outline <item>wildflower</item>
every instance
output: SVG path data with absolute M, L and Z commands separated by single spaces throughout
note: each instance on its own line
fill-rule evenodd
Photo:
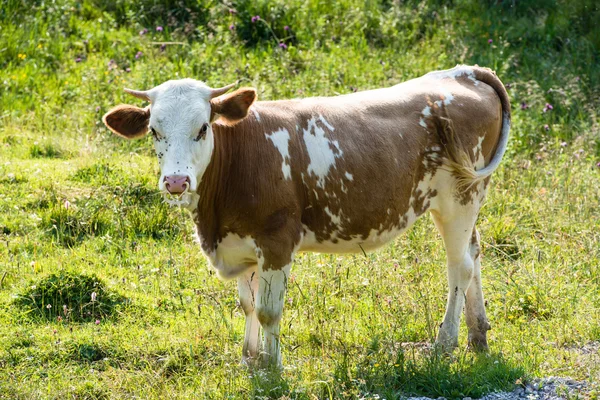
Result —
M 82 61 L 82 58 L 81 57 L 77 57 L 75 60 L 76 63 L 78 63 Z
M 70 208 L 71 204 L 68 200 L 65 200 L 64 205 L 65 209 L 68 210 Z
M 492 44 L 493 43 L 493 39 L 488 39 L 488 44 Z
M 229 30 L 233 31 L 234 29 L 235 31 L 235 26 L 236 25 L 232 24 L 229 26 Z
M 566 147 L 567 146 L 567 142 L 561 142 L 561 147 Z
M 55 329 L 53 329 L 53 334 L 57 334 L 57 330 Z
M 101 108 L 100 106 L 97 106 L 95 109 L 96 112 L 99 112 Z
M 91 295 L 91 301 L 94 302 L 95 302 L 97 297 L 97 293 L 96 292 L 92 292 Z
M 58 322 L 61 322 L 62 321 L 62 317 L 60 316 L 57 317 Z
M 286 50 L 288 46 L 285 43 L 281 42 L 280 44 L 279 42 L 279 47 L 284 50 Z
M 256 23 L 259 19 L 260 21 L 260 16 L 256 15 L 257 16 L 253 16 L 251 19 L 251 22 L 254 23 Z
M 235 9 L 229 9 L 229 13 L 232 14 L 232 15 L 237 13 Z
M 553 107 L 550 103 L 546 103 L 543 109 L 543 112 L 546 113 L 548 111 L 553 110 Z
M 291 30 L 290 29 L 290 27 L 286 25 L 285 27 L 284 25 L 284 30 L 287 31 Z
M 164 52 L 165 51 L 167 46 L 165 45 L 167 44 L 161 44 L 160 49 L 161 52 Z
M 18 56 L 18 57 L 20 60 L 24 60 L 26 58 L 26 54 L 19 53 Z
M 98 319 L 96 319 L 95 322 L 96 325 L 99 325 L 100 324 L 100 320 Z
M 140 37 L 141 36 L 142 36 L 148 33 L 148 29 L 147 28 L 145 28 L 143 29 L 139 32 Z
M 63 305 L 63 311 L 64 315 L 66 315 L 68 311 L 67 305 Z
M 161 26 L 157 26 L 156 29 L 157 32 L 161 32 L 163 31 L 163 27 Z
M 143 55 L 144 54 L 140 51 L 138 51 L 135 56 L 136 59 L 138 59 L 142 57 Z
M 112 59 L 108 62 L 107 66 L 108 70 L 112 70 L 117 68 L 117 64 L 115 60 L 113 59 Z
M 129 73 L 130 71 L 131 73 L 131 68 L 129 67 L 128 66 L 125 70 L 125 72 Z
M 41 43 L 39 44 L 38 44 L 37 48 L 40 49 L 44 48 L 43 47 Z
M 47 304 L 46 308 L 49 309 L 53 308 L 52 307 L 52 305 L 51 304 Z
M 525 102 L 523 102 L 525 101 L 521 102 L 521 110 L 524 110 L 529 109 L 529 105 Z
M 600 168 L 600 162 L 598 162 L 597 164 L 596 162 L 596 167 Z
M 542 127 L 547 131 L 551 130 L 550 129 L 549 125 L 547 124 L 546 124 Z

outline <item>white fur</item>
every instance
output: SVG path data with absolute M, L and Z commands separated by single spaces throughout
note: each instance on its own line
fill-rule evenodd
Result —
M 190 177 L 190 192 L 195 192 L 210 161 L 214 147 L 214 138 L 212 129 L 210 125 L 203 139 L 194 141 L 204 123 L 209 123 L 210 113 L 210 98 L 211 90 L 207 85 L 200 81 L 189 79 L 168 81 L 148 91 L 151 101 L 149 126 L 153 128 L 160 136 L 159 140 L 155 140 L 155 149 L 159 159 L 161 174 L 159 181 L 159 190 L 165 191 L 164 177 L 171 175 L 186 175 Z
M 304 140 L 310 160 L 307 170 L 307 174 L 314 174 L 317 178 L 317 186 L 324 189 L 325 179 L 328 175 L 330 169 L 335 167 L 335 160 L 344 154 L 340 147 L 338 141 L 330 141 L 326 134 L 326 132 L 323 126 L 333 133 L 334 127 L 325 120 L 322 115 L 309 120 L 307 128 L 303 133 Z M 337 154 L 332 151 L 330 144 L 333 144 L 338 151 Z M 317 125 L 319 120 L 322 126 Z
M 458 77 L 466 75 L 468 79 L 472 80 L 476 86 L 480 83 L 476 78 L 472 68 L 468 66 L 461 65 L 457 65 L 456 67 L 449 70 L 441 71 L 432 71 L 424 76 L 427 77 L 437 79 L 442 79 L 446 78 L 453 79 L 457 79 Z
M 431 114 L 431 108 L 430 106 L 426 106 L 421 112 L 422 116 L 420 120 L 420 125 L 425 128 L 427 128 L 427 126 L 425 122 L 425 118 L 429 117 Z
M 280 129 L 269 134 L 265 133 L 265 137 L 272 142 L 282 156 L 282 172 L 286 180 L 291 180 L 291 171 L 289 149 L 289 144 L 290 136 L 288 130 L 284 128 Z
M 217 244 L 217 248 L 212 252 L 206 255 L 210 262 L 217 272 L 219 276 L 226 279 L 235 277 L 242 273 L 251 266 L 256 264 L 260 254 L 260 250 L 256 244 L 255 240 L 249 236 L 241 237 L 234 233 L 229 233 Z

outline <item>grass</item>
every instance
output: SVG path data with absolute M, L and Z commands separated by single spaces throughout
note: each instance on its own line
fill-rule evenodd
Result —
M 405 2 L 343 0 L 338 2 L 264 1 L 227 3 L 156 1 L 105 2 L 101 0 L 32 2 L 5 0 L 0 13 L 0 267 L 0 399 L 84 398 L 396 398 L 409 394 L 458 398 L 509 389 L 536 376 L 573 376 L 597 388 L 600 375 L 598 356 L 581 350 L 584 344 L 600 340 L 600 146 L 598 120 L 600 89 L 598 7 L 592 0 L 520 2 L 453 1 Z M 284 369 L 280 378 L 268 372 L 251 373 L 239 364 L 243 334 L 243 313 L 237 304 L 235 283 L 218 281 L 192 240 L 192 223 L 183 211 L 167 207 L 156 192 L 157 165 L 149 139 L 125 141 L 112 136 L 100 122 L 100 115 L 119 102 L 139 103 L 122 92 L 123 87 L 146 89 L 174 77 L 196 77 L 218 87 L 240 78 L 243 84 L 257 87 L 261 99 L 337 94 L 387 85 L 460 63 L 492 66 L 508 86 L 514 111 L 511 145 L 478 220 L 483 244 L 483 282 L 491 324 L 489 355 L 466 352 L 466 328 L 461 329 L 461 350 L 442 358 L 427 349 L 443 316 L 446 292 L 444 251 L 430 219 L 421 219 L 412 230 L 377 252 L 347 256 L 306 254 L 296 260 L 282 324 Z M 73 299 L 72 310 L 86 310 L 92 290 L 86 277 L 123 302 L 94 317 L 83 315 L 83 321 L 61 317 L 62 303 Z M 35 302 L 38 312 L 19 306 L 19 299 L 43 286 L 53 290 L 50 310 Z

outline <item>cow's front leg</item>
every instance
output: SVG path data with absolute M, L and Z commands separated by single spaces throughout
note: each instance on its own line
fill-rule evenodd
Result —
M 283 265 L 274 262 L 266 257 L 259 259 L 258 288 L 256 298 L 256 314 L 263 331 L 263 365 L 267 367 L 274 367 L 281 368 L 280 323 L 284 305 L 285 294 L 289 275 L 291 268 L 291 259 L 287 264 Z
M 253 365 L 258 359 L 260 348 L 260 340 L 259 322 L 255 310 L 256 294 L 258 287 L 258 272 L 256 267 L 248 269 L 243 275 L 238 277 L 238 289 L 241 306 L 245 314 L 246 321 L 245 326 L 245 332 L 242 358 L 242 362 L 248 365 Z

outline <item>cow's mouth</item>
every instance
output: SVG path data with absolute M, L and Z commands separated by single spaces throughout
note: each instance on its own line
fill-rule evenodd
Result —
M 190 192 L 186 190 L 184 193 L 178 194 L 172 194 L 166 191 L 162 192 L 164 202 L 172 206 L 188 206 L 191 202 L 191 198 L 192 196 Z

